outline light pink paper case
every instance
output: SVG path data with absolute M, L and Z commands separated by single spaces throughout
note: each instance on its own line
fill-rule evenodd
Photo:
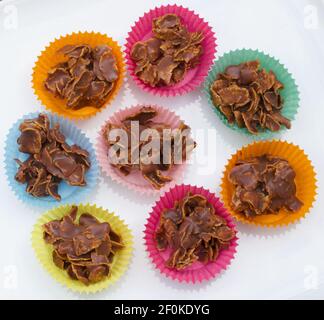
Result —
M 153 9 L 143 15 L 134 25 L 128 35 L 125 52 L 126 56 L 126 62 L 128 70 L 137 85 L 142 89 L 155 95 L 166 96 L 171 96 L 182 95 L 191 91 L 201 85 L 207 75 L 215 57 L 216 49 L 216 38 L 212 29 L 199 15 L 188 9 L 181 6 L 173 5 L 168 5 Z M 152 36 L 152 23 L 153 19 L 164 15 L 168 13 L 173 13 L 178 15 L 189 31 L 202 31 L 205 37 L 202 43 L 203 49 L 203 53 L 200 59 L 200 63 L 196 68 L 189 70 L 184 79 L 180 82 L 172 86 L 155 88 L 148 85 L 141 81 L 135 74 L 135 64 L 130 56 L 131 49 L 136 42 L 146 40 Z
M 144 237 L 146 246 L 146 250 L 154 264 L 160 271 L 160 272 L 173 279 L 181 282 L 194 283 L 213 278 L 223 270 L 229 266 L 236 252 L 237 242 L 238 238 L 236 237 L 232 240 L 228 249 L 222 249 L 216 261 L 215 261 L 204 264 L 200 262 L 195 263 L 189 267 L 181 271 L 167 267 L 165 264 L 170 255 L 170 250 L 163 251 L 159 251 L 156 246 L 156 242 L 154 236 L 159 223 L 160 217 L 164 209 L 168 208 L 172 208 L 176 200 L 182 199 L 189 191 L 193 194 L 199 194 L 205 196 L 210 203 L 214 206 L 215 212 L 226 220 L 230 228 L 234 229 L 237 234 L 236 227 L 232 218 L 218 198 L 214 194 L 203 188 L 189 185 L 177 185 L 164 194 L 156 203 L 152 210 L 145 226 Z
M 140 172 L 135 171 L 127 176 L 123 175 L 120 171 L 112 166 L 111 165 L 108 160 L 108 147 L 103 138 L 103 132 L 105 125 L 109 122 L 113 124 L 120 124 L 123 119 L 132 114 L 140 110 L 140 108 L 150 106 L 154 108 L 158 111 L 158 115 L 152 120 L 159 122 L 168 124 L 173 129 L 177 128 L 182 120 L 173 112 L 160 106 L 154 105 L 136 105 L 116 112 L 108 119 L 102 127 L 98 135 L 96 146 L 96 153 L 99 164 L 103 172 L 114 181 L 130 189 L 142 194 L 149 195 L 156 195 L 164 192 L 181 181 L 182 180 L 186 163 L 174 166 L 165 173 L 174 179 L 163 187 L 159 190 L 154 189 L 148 181 L 143 178 Z

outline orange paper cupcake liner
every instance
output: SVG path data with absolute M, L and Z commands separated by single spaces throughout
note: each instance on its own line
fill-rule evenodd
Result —
M 237 151 L 228 162 L 225 168 L 221 185 L 221 197 L 225 206 L 236 219 L 241 222 L 260 226 L 271 227 L 284 226 L 298 221 L 306 216 L 312 206 L 316 196 L 316 174 L 311 162 L 302 149 L 295 145 L 285 141 L 273 140 L 271 141 L 261 141 L 250 144 Z M 253 217 L 246 217 L 233 209 L 231 202 L 232 196 L 234 192 L 234 186 L 228 179 L 229 173 L 237 161 L 248 159 L 252 157 L 264 155 L 265 154 L 279 157 L 287 160 L 294 170 L 296 174 L 295 182 L 296 184 L 296 196 L 303 202 L 303 206 L 296 212 L 290 212 L 286 209 L 281 209 L 278 214 L 270 214 Z
M 71 119 L 84 119 L 93 116 L 98 112 L 102 111 L 115 97 L 122 85 L 125 72 L 125 65 L 123 55 L 121 48 L 116 41 L 104 34 L 92 32 L 78 32 L 62 36 L 49 44 L 41 53 L 37 60 L 33 69 L 32 82 L 32 86 L 36 95 L 40 101 L 48 110 Z M 45 88 L 44 83 L 47 78 L 49 69 L 50 70 L 59 63 L 67 59 L 61 54 L 56 52 L 66 45 L 75 45 L 77 44 L 87 44 L 93 47 L 104 44 L 108 45 L 112 50 L 117 62 L 117 66 L 119 71 L 119 76 L 112 91 L 109 95 L 101 108 L 97 108 L 90 106 L 86 106 L 78 110 L 73 110 L 65 108 L 65 100 L 55 96 Z

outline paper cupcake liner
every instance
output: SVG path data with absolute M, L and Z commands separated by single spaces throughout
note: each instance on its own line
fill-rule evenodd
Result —
M 103 137 L 103 132 L 105 127 L 108 122 L 115 124 L 120 124 L 123 119 L 132 114 L 140 110 L 140 108 L 150 106 L 155 108 L 158 112 L 158 116 L 153 121 L 169 124 L 173 129 L 178 127 L 181 121 L 179 117 L 173 112 L 160 106 L 154 105 L 136 105 L 116 112 L 108 119 L 102 127 L 98 135 L 96 146 L 96 153 L 99 164 L 103 172 L 115 182 L 121 184 L 129 189 L 144 195 L 150 196 L 164 192 L 168 189 L 181 181 L 183 177 L 186 164 L 185 161 L 183 164 L 174 166 L 168 171 L 166 171 L 166 174 L 174 179 L 159 190 L 154 189 L 149 182 L 144 179 L 139 171 L 135 171 L 127 176 L 125 176 L 117 169 L 110 165 L 108 158 L 108 148 Z
M 49 209 L 53 206 L 70 202 L 77 202 L 82 201 L 91 190 L 96 186 L 99 173 L 99 169 L 95 155 L 95 151 L 90 141 L 81 130 L 76 127 L 68 120 L 52 114 L 50 113 L 46 113 L 49 118 L 51 125 L 54 123 L 59 123 L 61 132 L 64 134 L 69 144 L 76 144 L 89 152 L 89 158 L 91 165 L 85 176 L 86 182 L 86 186 L 80 187 L 68 185 L 64 180 L 59 185 L 58 192 L 61 196 L 61 201 L 58 201 L 51 197 L 36 198 L 26 192 L 26 184 L 21 184 L 15 180 L 15 175 L 18 169 L 18 166 L 14 159 L 18 159 L 22 161 L 27 159 L 28 155 L 19 151 L 18 147 L 17 140 L 20 135 L 19 126 L 23 120 L 37 117 L 40 113 L 30 113 L 19 119 L 11 128 L 6 138 L 4 161 L 6 174 L 9 185 L 18 198 L 20 200 L 29 205 L 34 205 Z
M 259 226 L 271 227 L 284 226 L 298 221 L 306 216 L 312 206 L 316 196 L 316 174 L 311 162 L 308 158 L 304 151 L 294 144 L 278 140 L 261 141 L 250 144 L 237 151 L 229 160 L 224 171 L 221 186 L 221 197 L 225 206 L 238 221 Z M 278 214 L 270 214 L 257 216 L 252 218 L 248 218 L 233 209 L 231 203 L 232 196 L 234 191 L 234 186 L 229 182 L 228 177 L 230 171 L 238 160 L 244 160 L 252 157 L 264 155 L 265 154 L 279 157 L 288 161 L 296 173 L 295 181 L 297 190 L 296 195 L 304 204 L 299 211 L 292 213 L 285 209 L 281 209 Z
M 260 127 L 257 135 L 252 134 L 245 128 L 240 128 L 236 123 L 230 124 L 222 112 L 213 104 L 210 92 L 210 86 L 215 80 L 218 74 L 224 72 L 227 66 L 232 65 L 236 65 L 248 61 L 255 60 L 259 60 L 261 68 L 263 68 L 267 71 L 273 70 L 278 80 L 284 84 L 284 88 L 280 92 L 283 99 L 283 107 L 281 111 L 282 115 L 292 121 L 295 117 L 299 104 L 299 91 L 294 79 L 283 64 L 273 57 L 258 50 L 246 49 L 240 49 L 226 53 L 216 61 L 204 84 L 204 90 L 207 96 L 208 102 L 222 122 L 228 127 L 240 133 L 247 135 L 256 139 L 269 139 L 274 137 L 286 129 L 283 125 L 277 133 L 265 128 L 264 132 Z
M 58 268 L 53 262 L 52 256 L 53 246 L 45 242 L 43 238 L 43 224 L 55 219 L 60 219 L 68 213 L 72 205 L 66 205 L 58 207 L 44 213 L 38 220 L 33 229 L 31 237 L 32 242 L 32 246 L 38 259 L 41 264 L 53 278 L 63 285 L 74 291 L 81 293 L 94 293 L 103 290 L 114 283 L 124 274 L 127 269 L 131 259 L 133 248 L 133 237 L 129 228 L 120 218 L 113 213 L 111 213 L 104 209 L 95 205 L 85 204 L 78 204 L 78 211 L 77 220 L 81 214 L 86 212 L 89 213 L 95 217 L 101 222 L 108 222 L 111 226 L 113 230 L 121 236 L 124 246 L 124 248 L 118 251 L 114 257 L 111 267 L 111 271 L 110 275 L 101 281 L 90 285 L 86 285 L 79 281 L 71 279 L 65 270 Z
M 145 226 L 144 237 L 147 252 L 155 267 L 164 275 L 180 282 L 194 283 L 201 282 L 204 280 L 209 280 L 215 277 L 223 270 L 227 269 L 236 252 L 237 242 L 238 238 L 236 237 L 232 240 L 228 249 L 221 250 L 217 260 L 206 264 L 196 262 L 190 266 L 183 270 L 177 270 L 166 266 L 165 263 L 171 253 L 167 252 L 162 252 L 158 250 L 156 246 L 155 235 L 156 229 L 158 228 L 160 217 L 164 209 L 173 207 L 175 202 L 176 201 L 182 199 L 189 191 L 193 194 L 199 194 L 205 196 L 210 203 L 214 206 L 216 213 L 227 221 L 228 226 L 236 231 L 236 227 L 232 218 L 218 198 L 214 194 L 203 188 L 189 185 L 183 185 L 178 185 L 166 192 L 156 203 L 152 210 Z
M 186 94 L 201 85 L 206 77 L 215 57 L 216 49 L 216 37 L 210 26 L 201 18 L 195 12 L 181 6 L 173 5 L 168 5 L 155 8 L 144 14 L 134 25 L 128 35 L 125 52 L 126 56 L 126 62 L 128 70 L 137 85 L 143 90 L 159 96 L 174 96 Z M 172 86 L 156 88 L 146 84 L 136 76 L 135 71 L 135 64 L 131 58 L 130 53 L 134 44 L 139 41 L 145 40 L 152 36 L 152 23 L 153 19 L 164 15 L 168 13 L 173 13 L 181 17 L 182 21 L 189 31 L 200 31 L 204 33 L 205 38 L 202 43 L 203 49 L 203 53 L 200 59 L 199 65 L 195 68 L 190 70 L 182 81 Z
M 65 117 L 72 119 L 84 119 L 93 116 L 104 109 L 107 105 L 111 103 L 116 96 L 122 85 L 125 71 L 125 65 L 121 48 L 116 41 L 104 34 L 92 32 L 79 32 L 63 36 L 50 43 L 41 53 L 37 60 L 33 69 L 32 81 L 32 85 L 35 94 L 42 105 L 49 110 Z M 93 47 L 98 45 L 105 44 L 111 48 L 116 59 L 119 72 L 119 76 L 112 91 L 107 97 L 105 102 L 101 108 L 96 108 L 91 106 L 87 106 L 78 110 L 72 110 L 65 108 L 65 100 L 56 97 L 44 87 L 44 83 L 48 75 L 48 71 L 52 69 L 57 64 L 67 59 L 62 54 L 58 54 L 57 51 L 66 45 L 75 45 L 77 44 L 87 44 Z

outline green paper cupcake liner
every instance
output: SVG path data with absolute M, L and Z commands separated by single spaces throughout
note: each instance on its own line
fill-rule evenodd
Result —
M 217 60 L 211 70 L 204 84 L 204 90 L 207 96 L 208 101 L 214 111 L 223 123 L 228 127 L 240 133 L 247 135 L 256 139 L 270 139 L 277 136 L 280 133 L 287 129 L 282 126 L 280 130 L 276 132 L 273 132 L 268 129 L 261 131 L 261 128 L 257 135 L 252 134 L 245 128 L 240 128 L 236 123 L 230 124 L 226 118 L 217 107 L 213 104 L 210 92 L 210 86 L 215 80 L 218 74 L 224 72 L 226 67 L 230 65 L 236 65 L 248 61 L 255 60 L 259 60 L 261 68 L 263 68 L 267 71 L 273 70 L 278 80 L 283 83 L 284 87 L 280 92 L 283 99 L 283 107 L 281 111 L 282 115 L 292 121 L 295 117 L 299 104 L 299 91 L 294 79 L 282 63 L 273 57 L 258 50 L 246 49 L 237 49 L 237 50 L 226 53 Z
M 101 281 L 90 285 L 86 285 L 79 281 L 71 279 L 65 270 L 59 269 L 54 263 L 52 257 L 53 246 L 45 242 L 43 238 L 43 224 L 44 224 L 55 219 L 60 219 L 69 212 L 72 205 L 66 205 L 55 208 L 46 212 L 42 215 L 34 226 L 32 233 L 32 245 L 38 259 L 42 265 L 50 274 L 53 278 L 63 285 L 72 290 L 79 293 L 94 293 L 103 290 L 117 281 L 127 269 L 131 259 L 133 248 L 133 238 L 130 230 L 126 224 L 117 216 L 113 213 L 107 211 L 100 207 L 96 207 L 96 205 L 84 204 L 78 204 L 78 210 L 77 221 L 82 213 L 86 212 L 91 214 L 101 222 L 109 222 L 113 230 L 121 236 L 124 248 L 118 251 L 114 257 L 111 267 L 111 271 L 110 275 Z

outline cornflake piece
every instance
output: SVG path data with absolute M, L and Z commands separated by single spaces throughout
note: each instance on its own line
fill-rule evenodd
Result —
M 271 156 L 265 155 L 238 162 L 231 170 L 228 177 L 229 181 L 236 187 L 232 197 L 232 204 L 234 209 L 248 217 L 259 215 L 264 215 L 273 213 L 277 213 L 283 208 L 293 212 L 298 211 L 303 204 L 296 196 L 295 173 L 293 169 L 286 160 L 276 157 Z
M 157 244 L 157 248 L 161 251 L 168 249 L 172 250 L 171 254 L 166 263 L 168 267 L 180 270 L 184 269 L 198 261 L 205 263 L 216 260 L 219 254 L 222 249 L 228 247 L 231 241 L 235 236 L 235 231 L 227 225 L 226 220 L 215 213 L 215 209 L 204 196 L 188 193 L 184 198 L 175 203 L 174 207 L 169 209 L 165 209 L 160 218 L 159 226 L 155 234 L 155 239 Z
M 118 78 L 119 73 L 115 56 L 114 56 L 110 47 L 106 45 L 99 45 L 93 48 L 88 45 L 67 45 L 57 51 L 68 59 L 64 62 L 60 63 L 48 72 L 48 76 L 44 84 L 46 89 L 54 95 L 66 100 L 66 108 L 75 110 L 89 105 L 95 107 L 100 108 L 113 88 Z
M 19 151 L 29 154 L 28 160 L 22 162 L 16 158 L 16 161 L 19 167 L 15 177 L 16 181 L 27 184 L 26 192 L 35 197 L 40 197 L 51 196 L 58 202 L 61 198 L 58 192 L 58 185 L 63 179 L 72 186 L 82 186 L 86 185 L 85 174 L 90 167 L 89 155 L 87 151 L 76 145 L 69 146 L 65 141 L 65 137 L 60 131 L 59 124 L 54 124 L 51 129 L 48 116 L 44 114 L 39 114 L 38 118 L 24 120 L 19 127 L 21 134 L 18 139 Z
M 257 61 L 250 61 L 236 65 L 228 66 L 223 73 L 220 73 L 210 87 L 210 91 L 213 103 L 225 116 L 230 124 L 235 123 L 240 127 L 246 127 L 251 134 L 258 134 L 260 130 L 267 128 L 272 131 L 279 131 L 282 125 L 289 129 L 291 126 L 290 120 L 284 117 L 281 112 L 283 101 L 279 91 L 283 88 L 283 84 L 278 80 L 272 71 L 267 72 L 265 69 L 260 69 L 260 63 Z
M 185 76 L 187 71 L 197 65 L 202 54 L 202 48 L 201 43 L 204 37 L 202 32 L 189 32 L 181 22 L 180 18 L 174 14 L 167 14 L 153 20 L 152 27 L 153 37 L 145 41 L 141 41 L 134 44 L 131 51 L 131 58 L 136 62 L 135 74 L 145 83 L 153 87 L 160 86 L 167 86 L 175 84 L 181 81 Z
M 61 269 L 66 270 L 70 278 L 74 280 L 78 280 L 87 285 L 98 282 L 109 276 L 112 262 L 117 251 L 124 247 L 121 238 L 111 228 L 110 224 L 106 222 L 102 223 L 89 213 L 82 213 L 77 224 L 76 219 L 78 210 L 78 206 L 72 206 L 69 213 L 59 220 L 53 220 L 43 225 L 45 242 L 52 245 L 54 249 L 52 253 L 54 264 Z

